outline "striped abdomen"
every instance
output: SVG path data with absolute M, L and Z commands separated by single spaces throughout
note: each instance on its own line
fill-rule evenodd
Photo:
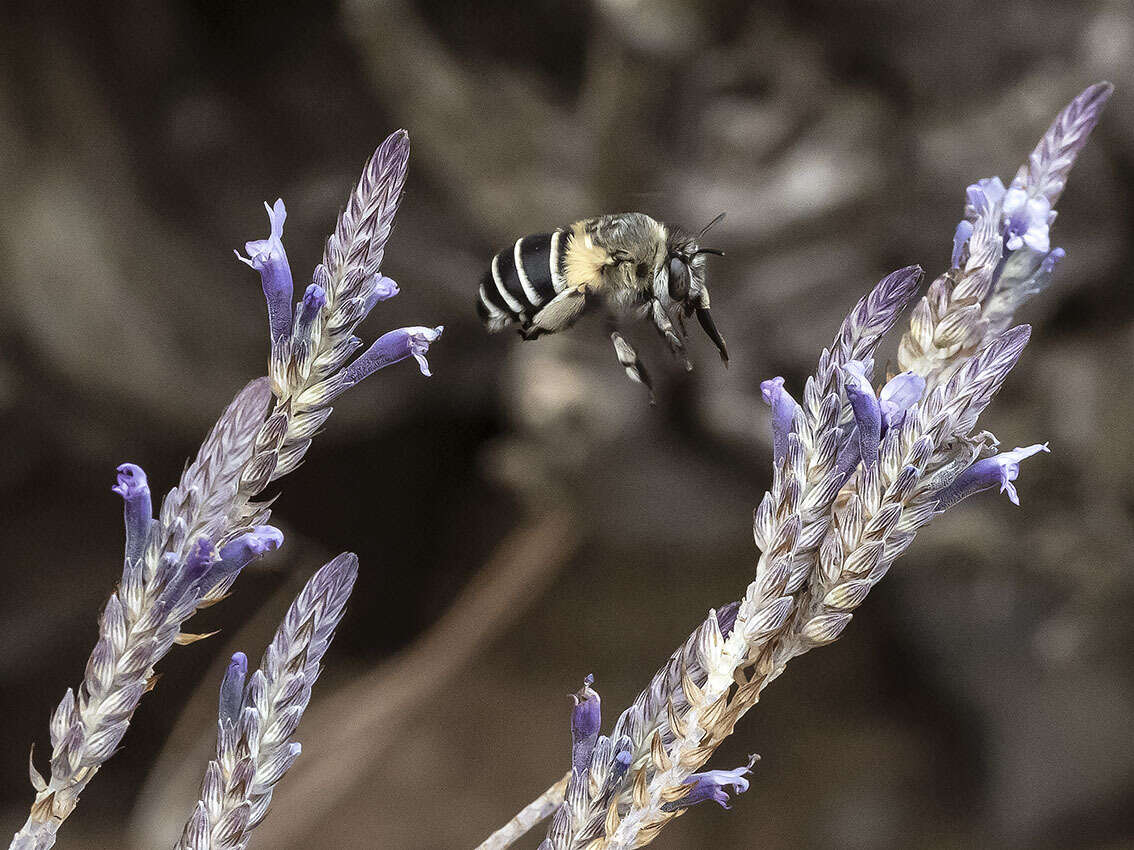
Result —
M 527 329 L 536 314 L 566 286 L 563 270 L 563 257 L 568 235 L 561 230 L 553 233 L 530 235 L 517 240 L 511 248 L 500 252 L 494 256 L 490 270 L 484 277 L 480 285 L 477 298 L 477 313 L 489 332 L 496 332 L 515 322 Z

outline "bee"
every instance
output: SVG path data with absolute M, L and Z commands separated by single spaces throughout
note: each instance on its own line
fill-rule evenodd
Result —
M 719 249 L 701 247 L 700 238 L 725 215 L 719 215 L 695 236 L 660 222 L 640 212 L 607 215 L 581 220 L 554 232 L 525 236 L 495 256 L 478 289 L 477 312 L 488 332 L 496 333 L 516 324 L 525 341 L 568 329 L 585 313 L 599 308 L 604 312 L 617 359 L 630 379 L 645 386 L 653 402 L 652 382 L 637 354 L 620 331 L 622 318 L 649 319 L 687 370 L 691 369 L 685 347 L 685 319 L 693 314 L 718 350 L 723 364 L 728 365 L 727 347 L 711 316 L 709 294 L 705 282 L 705 255 L 724 255 Z

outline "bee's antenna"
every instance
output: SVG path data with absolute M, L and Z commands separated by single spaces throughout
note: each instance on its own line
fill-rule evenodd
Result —
M 702 237 L 715 225 L 725 218 L 726 212 L 721 212 L 706 225 L 700 231 L 697 236 L 698 241 Z
M 690 255 L 691 258 L 701 254 L 710 254 L 724 257 L 726 253 L 722 250 L 713 248 L 699 248 Z

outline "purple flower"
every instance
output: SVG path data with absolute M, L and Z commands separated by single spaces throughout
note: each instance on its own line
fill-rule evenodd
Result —
M 301 301 L 296 323 L 296 333 L 299 338 L 307 335 L 309 330 L 319 313 L 326 303 L 326 290 L 318 284 L 312 283 L 307 288 Z
M 1022 447 L 975 462 L 951 483 L 937 492 L 938 510 L 943 511 L 974 494 L 1000 484 L 1000 492 L 1007 492 L 1010 501 L 1017 506 L 1020 504 L 1018 494 L 1013 483 L 1019 476 L 1019 462 L 1040 452 L 1051 452 L 1046 443 Z
M 572 768 L 578 774 L 588 768 L 593 751 L 597 743 L 601 726 L 601 701 L 598 693 L 591 688 L 594 680 L 593 674 L 589 674 L 584 680 L 583 687 L 575 694 L 571 695 L 574 705 L 571 715 L 572 753 Z
M 973 223 L 963 218 L 957 225 L 955 231 L 953 239 L 953 249 L 951 257 L 951 268 L 960 268 L 962 256 L 965 245 L 971 237 L 974 230 Z
M 977 215 L 983 210 L 993 208 L 1001 202 L 1006 192 L 1006 188 L 999 177 L 983 178 L 967 187 L 966 194 L 968 204 Z
M 226 544 L 219 550 L 219 561 L 208 577 L 209 582 L 214 585 L 231 574 L 240 571 L 252 561 L 267 552 L 277 550 L 283 541 L 283 534 L 278 528 L 268 525 L 254 527 L 252 531 L 245 533 Z
M 270 220 L 270 236 L 266 239 L 247 242 L 244 247 L 248 255 L 247 259 L 236 252 L 238 258 L 261 274 L 263 289 L 267 303 L 272 341 L 289 334 L 292 319 L 291 306 L 293 295 L 293 284 L 291 271 L 282 242 L 283 225 L 286 217 L 286 210 L 282 199 L 277 199 L 273 208 L 265 204 Z
M 218 559 L 217 553 L 213 543 L 209 538 L 203 536 L 195 539 L 190 546 L 188 554 L 182 564 L 178 565 L 175 560 L 162 560 L 166 570 L 173 573 L 161 593 L 161 599 L 171 610 L 175 610 L 180 602 L 192 593 L 194 599 L 199 598 L 198 589 L 203 580 L 212 570 Z
M 343 389 L 353 386 L 378 370 L 412 356 L 416 359 L 423 375 L 430 376 L 429 366 L 425 357 L 430 345 L 440 337 L 443 331 L 443 325 L 435 328 L 415 327 L 404 328 L 386 333 L 372 344 L 369 349 L 352 362 L 343 373 Z
M 125 463 L 117 467 L 117 483 L 111 490 L 124 498 L 124 514 L 126 534 L 125 556 L 128 560 L 135 561 L 143 555 L 153 517 L 152 512 L 151 495 L 146 476 L 141 467 L 131 463 Z
M 912 371 L 908 371 L 899 374 L 890 379 L 882 389 L 878 397 L 882 418 L 882 435 L 892 428 L 900 426 L 907 410 L 921 399 L 926 385 L 925 379 Z
M 365 303 L 364 315 L 368 314 L 376 304 L 394 297 L 399 294 L 400 290 L 396 282 L 389 277 L 379 274 L 370 279 L 370 290 Z
M 690 775 L 683 783 L 691 786 L 690 792 L 683 798 L 663 805 L 663 810 L 671 812 L 709 800 L 715 801 L 728 811 L 730 797 L 725 789 L 731 786 L 734 794 L 744 793 L 749 787 L 749 781 L 744 777 L 750 774 L 753 766 L 759 757 L 752 754 L 746 766 L 730 770 L 711 770 Z
M 1030 197 L 1025 189 L 1013 186 L 1004 194 L 1003 205 L 1005 247 L 1012 252 L 1026 246 L 1035 252 L 1046 253 L 1050 249 L 1048 228 L 1055 217 L 1049 200 L 1044 196 Z
M 882 415 L 880 405 L 870 381 L 869 372 L 872 365 L 863 361 L 851 360 L 843 368 L 844 386 L 855 420 L 859 446 L 859 459 L 869 467 L 877 463 L 881 431 Z
M 777 466 L 786 454 L 789 434 L 791 434 L 793 419 L 800 406 L 784 388 L 785 381 L 782 376 L 761 382 L 761 394 L 763 399 L 772 409 L 772 426 L 774 459 Z
M 236 722 L 242 706 L 245 680 L 247 674 L 248 664 L 246 655 L 242 652 L 236 652 L 232 657 L 221 685 L 219 697 L 219 717 L 222 722 L 227 721 Z

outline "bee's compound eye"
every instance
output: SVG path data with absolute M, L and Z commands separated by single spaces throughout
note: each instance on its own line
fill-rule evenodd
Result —
M 649 266 L 644 262 L 638 264 L 636 268 L 636 276 L 639 278 L 645 278 L 649 271 Z
M 672 257 L 669 262 L 669 295 L 676 301 L 684 301 L 688 295 L 689 287 L 688 267 L 680 257 Z

